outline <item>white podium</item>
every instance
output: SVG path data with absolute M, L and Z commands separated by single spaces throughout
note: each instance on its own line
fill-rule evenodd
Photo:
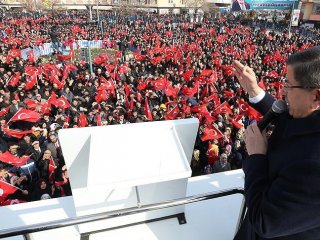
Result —
M 68 169 L 72 190 L 76 216 L 81 216 L 108 211 L 127 209 L 148 204 L 185 197 L 188 179 L 191 175 L 190 162 L 198 128 L 198 118 L 179 120 L 98 127 L 65 129 L 59 130 L 59 138 L 64 156 Z M 99 221 L 94 224 L 82 224 L 78 226 L 80 233 L 86 233 L 128 225 L 177 215 L 184 212 L 184 206 L 175 207 Z

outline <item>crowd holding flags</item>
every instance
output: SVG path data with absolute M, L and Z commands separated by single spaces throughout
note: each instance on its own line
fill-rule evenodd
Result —
M 201 174 L 204 174 L 204 165 L 208 163 L 208 148 L 215 147 L 215 153 L 219 156 L 226 152 L 234 168 L 242 166 L 233 159 L 238 147 L 234 144 L 240 141 L 240 150 L 243 145 L 242 135 L 244 127 L 253 121 L 259 121 L 262 116 L 247 103 L 248 96 L 243 92 L 233 73 L 232 61 L 239 60 L 251 66 L 256 72 L 259 86 L 280 99 L 286 70 L 285 62 L 288 56 L 296 51 L 320 44 L 319 39 L 306 39 L 297 34 L 288 38 L 285 33 L 274 33 L 261 29 L 255 29 L 241 23 L 241 15 L 216 18 L 207 15 L 200 23 L 191 22 L 182 16 L 167 15 L 137 16 L 136 21 L 130 21 L 127 16 L 118 16 L 117 26 L 112 20 L 102 35 L 97 26 L 85 24 L 87 17 L 86 12 L 75 11 L 67 16 L 57 13 L 57 15 L 22 16 L 8 13 L 0 25 L 5 53 L 0 67 L 4 69 L 0 74 L 0 99 L 1 137 L 5 143 L 0 142 L 0 162 L 6 165 L 3 168 L 13 175 L 13 167 L 21 169 L 30 164 L 39 172 L 38 180 L 44 177 L 48 184 L 60 189 L 59 194 L 49 193 L 53 197 L 67 192 L 63 158 L 59 149 L 58 132 L 59 128 L 85 127 L 151 121 L 180 119 L 194 117 L 199 118 L 200 126 L 195 148 L 200 150 Z M 75 53 L 78 48 L 87 46 L 93 42 L 112 50 L 101 52 L 93 58 L 93 74 L 85 62 L 75 60 Z M 50 29 L 54 25 L 65 26 L 56 37 L 60 47 L 51 49 L 47 54 L 54 54 L 44 63 L 38 49 L 45 50 L 51 41 L 47 36 L 42 34 L 42 28 Z M 7 179 L 7 185 L 1 185 L 3 205 L 16 191 Z M 52 153 L 50 161 L 44 163 L 40 160 L 47 149 Z M 71 49 L 67 55 L 58 49 L 63 49 Z M 13 143 L 19 146 L 18 151 L 14 152 Z M 31 189 L 38 185 L 30 180 Z M 104 13 L 106 18 L 111 17 L 110 13 Z M 173 19 L 178 20 L 173 27 Z M 25 33 L 20 36 L 17 32 Z

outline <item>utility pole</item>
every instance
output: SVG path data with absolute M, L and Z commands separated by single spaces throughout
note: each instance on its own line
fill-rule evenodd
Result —
M 290 20 L 289 28 L 288 32 L 289 38 L 291 38 L 291 34 L 292 22 L 294 16 L 294 12 L 295 0 L 293 0 L 292 5 L 291 13 Z

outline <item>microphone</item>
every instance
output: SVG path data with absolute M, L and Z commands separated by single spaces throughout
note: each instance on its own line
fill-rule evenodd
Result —
M 285 101 L 283 100 L 278 100 L 274 102 L 273 102 L 272 106 L 269 110 L 264 116 L 257 124 L 261 132 L 267 127 L 269 123 L 270 123 L 274 120 L 282 113 L 286 111 L 287 107 L 287 105 Z

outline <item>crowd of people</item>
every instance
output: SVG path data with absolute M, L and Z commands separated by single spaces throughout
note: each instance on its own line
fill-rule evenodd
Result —
M 2 192 L 0 198 L 0 205 L 65 196 L 71 194 L 69 179 L 58 136 L 59 129 L 94 126 L 102 126 L 198 117 L 200 125 L 191 163 L 193 176 L 218 172 L 241 168 L 242 160 L 246 155 L 243 138 L 244 127 L 253 121 L 258 121 L 262 116 L 246 103 L 247 95 L 242 90 L 233 72 L 233 61 L 237 60 L 254 68 L 259 86 L 277 98 L 281 98 L 280 92 L 286 72 L 285 61 L 291 53 L 320 44 L 319 31 L 316 38 L 306 38 L 296 31 L 289 37 L 287 32 L 270 32 L 260 27 L 251 27 L 243 23 L 240 14 L 237 18 L 231 15 L 215 17 L 205 15 L 201 22 L 194 22 L 182 15 L 156 15 L 116 16 L 111 13 L 101 13 L 102 24 L 90 20 L 88 11 L 71 11 L 73 12 L 39 13 L 7 12 L 2 17 L 0 25 L 1 38 L 0 45 L 0 121 L 1 125 L 0 150 L 0 176 Z M 103 48 L 100 55 L 93 59 L 93 73 L 85 60 L 76 61 L 75 55 L 76 49 L 72 49 L 72 43 L 76 40 L 103 40 Z M 21 50 L 30 47 L 39 46 L 48 42 L 57 42 L 62 48 L 71 49 L 68 57 L 63 58 L 57 47 L 51 56 L 37 58 L 31 54 L 24 60 L 21 56 Z M 113 49 L 114 54 L 104 51 L 104 49 Z M 272 132 L 272 126 L 266 132 Z

